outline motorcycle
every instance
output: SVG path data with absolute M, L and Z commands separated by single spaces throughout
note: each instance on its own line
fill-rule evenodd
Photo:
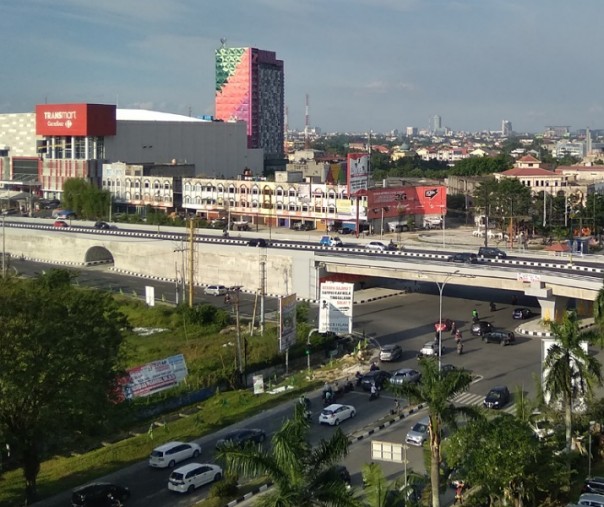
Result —
M 491 312 L 495 312 L 496 310 L 496 304 L 493 302 L 491 302 L 490 305 L 490 310 Z
M 375 400 L 379 398 L 379 392 L 376 388 L 376 390 L 371 392 L 370 394 L 369 401 L 371 401 Z
M 457 345 L 457 354 L 460 355 L 463 353 L 463 345 L 460 340 Z

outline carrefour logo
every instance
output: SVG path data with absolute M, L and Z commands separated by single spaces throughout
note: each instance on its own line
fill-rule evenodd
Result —
M 436 189 L 430 189 L 425 191 L 425 197 L 431 199 L 435 197 L 438 193 L 438 190 Z
M 67 128 L 71 128 L 72 126 L 72 122 L 71 120 L 67 120 L 65 123 L 65 127 Z

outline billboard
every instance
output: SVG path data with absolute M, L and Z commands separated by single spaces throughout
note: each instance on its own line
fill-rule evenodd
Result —
M 292 294 L 280 298 L 280 324 L 279 347 L 280 353 L 290 348 L 296 342 L 296 307 L 297 301 L 296 294 Z
M 320 285 L 319 331 L 320 333 L 333 332 L 337 334 L 348 334 L 352 332 L 354 285 L 353 283 L 325 282 Z
M 175 386 L 186 378 L 188 372 L 185 361 L 184 356 L 179 354 L 127 370 L 126 381 L 123 386 L 125 399 L 148 396 Z
M 42 136 L 112 136 L 116 134 L 116 105 L 84 104 L 48 104 L 36 105 L 36 134 Z
M 446 213 L 447 201 L 446 187 L 441 185 L 435 185 L 431 186 L 406 186 L 376 189 L 368 191 L 368 196 L 367 211 L 368 219 L 380 219 L 383 209 L 384 217 L 396 217 L 400 215 L 440 215 Z
M 361 190 L 366 190 L 368 187 L 369 173 L 369 155 L 361 153 L 350 153 L 347 158 L 347 175 L 348 193 L 351 197 L 357 192 Z

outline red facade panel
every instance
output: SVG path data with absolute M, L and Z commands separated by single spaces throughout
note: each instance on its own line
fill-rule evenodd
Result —
M 112 136 L 116 134 L 116 106 L 103 104 L 43 104 L 36 106 L 36 134 L 43 136 L 93 136 L 97 137 Z
M 446 213 L 446 186 L 435 185 L 433 186 L 414 186 L 396 187 L 380 189 L 369 189 L 367 197 L 368 201 L 367 212 L 368 219 L 376 219 L 382 217 L 382 209 L 384 213 L 384 217 L 396 217 L 402 215 L 425 215 Z

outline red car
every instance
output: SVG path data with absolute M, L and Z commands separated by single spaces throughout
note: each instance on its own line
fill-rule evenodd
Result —
M 55 226 L 53 227 L 65 228 L 70 226 L 65 222 L 66 221 L 60 220 L 56 220 L 53 225 Z
M 443 332 L 451 330 L 452 322 L 449 318 L 444 318 L 440 321 L 438 321 L 434 323 L 434 327 L 436 332 L 440 332 L 439 331 Z

